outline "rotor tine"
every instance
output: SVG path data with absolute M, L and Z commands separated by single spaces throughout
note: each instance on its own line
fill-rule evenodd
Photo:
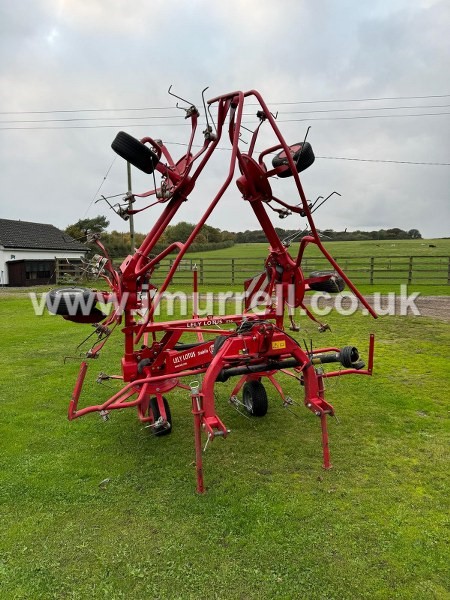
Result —
M 301 147 L 299 156 L 297 160 L 297 164 L 298 164 L 302 154 L 304 147 L 309 131 L 311 127 L 312 126 L 308 126 L 304 139 L 303 144 L 302 142 L 302 147 Z
M 169 95 L 173 96 L 173 97 L 177 98 L 182 101 L 191 106 L 193 106 L 193 103 L 171 92 L 172 86 L 173 88 L 172 84 L 171 84 L 168 90 Z M 178 109 L 178 104 L 177 107 Z M 179 108 L 181 108 L 180 106 Z
M 285 409 L 295 416 L 295 417 L 300 419 L 301 417 L 294 411 L 287 406 L 284 406 Z
M 236 411 L 237 412 L 244 417 L 249 420 L 251 420 L 251 418 L 246 414 L 239 409 L 237 404 L 242 404 L 238 399 L 236 396 L 235 400 L 231 400 L 231 398 L 230 397 L 229 402 Z
M 96 334 L 96 330 L 95 330 L 90 334 L 78 345 L 76 349 L 80 348 L 89 338 Z
M 206 96 L 204 96 L 207 89 L 209 89 L 209 85 L 202 90 L 202 100 L 205 112 L 205 115 L 207 128 L 208 132 L 210 129 L 208 117 L 208 111 L 206 106 L 205 97 Z
M 314 202 L 310 205 L 310 210 L 312 215 L 312 211 L 314 207 L 317 203 L 320 200 L 318 199 L 323 199 L 323 196 L 319 195 Z
M 236 411 L 237 412 L 242 416 L 248 420 L 251 420 L 251 418 L 239 409 L 237 406 L 233 405 L 233 407 Z
M 217 135 L 217 128 L 213 117 L 211 112 L 211 108 L 209 104 L 207 106 L 207 112 L 208 112 L 211 119 L 211 121 L 214 127 L 214 128 Z

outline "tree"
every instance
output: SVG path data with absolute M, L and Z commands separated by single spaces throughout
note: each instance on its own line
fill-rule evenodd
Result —
M 415 229 L 412 229 L 407 232 L 409 237 L 412 239 L 422 239 L 422 236 L 419 230 Z
M 166 242 L 169 244 L 175 242 L 180 242 L 184 243 L 192 232 L 195 226 L 195 225 L 182 221 L 175 225 L 167 227 L 165 233 Z
M 222 241 L 222 235 L 220 230 L 211 226 L 204 224 L 201 230 L 201 231 L 205 238 L 207 243 L 218 243 Z
M 74 224 L 69 226 L 65 229 L 65 233 L 74 238 L 82 242 L 86 242 L 88 232 L 102 233 L 109 225 L 109 221 L 103 215 L 98 215 L 97 217 L 90 219 L 81 219 Z
M 386 231 L 387 237 L 389 239 L 401 239 L 402 237 L 402 233 L 404 234 L 405 232 L 399 228 L 391 228 Z

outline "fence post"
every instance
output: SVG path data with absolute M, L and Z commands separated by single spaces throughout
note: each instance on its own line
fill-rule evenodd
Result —
M 235 282 L 235 260 L 233 257 L 231 260 L 231 284 L 234 284 Z
M 370 260 L 370 285 L 373 285 L 374 283 L 374 257 L 371 257 Z
M 413 271 L 413 256 L 410 256 L 409 259 L 409 263 L 408 280 L 408 284 L 410 284 L 412 283 Z
M 204 285 L 204 259 L 202 258 L 201 257 L 199 261 L 200 263 L 200 284 Z
M 448 264 L 448 273 L 447 282 L 450 286 L 450 257 L 449 255 Z

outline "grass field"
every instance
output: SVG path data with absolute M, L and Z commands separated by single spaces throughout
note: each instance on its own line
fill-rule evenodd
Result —
M 392 291 L 398 293 L 401 284 L 407 284 L 410 292 L 417 291 L 427 295 L 450 295 L 450 238 L 429 240 L 363 241 L 343 242 L 324 242 L 326 248 L 337 261 L 351 279 L 364 295 L 375 292 L 386 293 Z M 216 288 L 226 285 L 228 289 L 239 290 L 243 289 L 243 281 L 262 270 L 268 249 L 267 243 L 260 244 L 238 244 L 226 249 L 186 254 L 186 259 L 173 280 L 177 288 L 189 288 L 192 280 L 190 269 L 194 262 L 198 264 L 204 288 Z M 315 245 L 308 245 L 302 266 L 306 275 L 313 271 L 330 269 L 330 265 Z M 164 260 L 153 276 L 156 284 L 161 283 L 172 259 Z M 293 243 L 289 251 L 294 258 L 298 251 L 298 243 Z M 414 260 L 414 268 L 410 263 L 409 256 L 419 257 Z M 230 259 L 237 259 L 233 265 Z M 374 257 L 372 263 L 370 257 Z
M 114 413 L 106 424 L 95 414 L 69 423 L 65 416 L 79 361 L 62 358 L 76 353 L 75 347 L 89 332 L 89 326 L 79 326 L 51 316 L 35 317 L 27 298 L 0 297 L 2 352 L 0 358 L 1 461 L 0 480 L 0 595 L 1 599 L 94 598 L 191 598 L 422 599 L 448 599 L 448 472 L 445 459 L 448 451 L 449 323 L 417 317 L 384 317 L 374 321 L 360 315 L 350 318 L 330 316 L 332 331 L 321 335 L 308 323 L 298 336 L 322 345 L 356 344 L 363 351 L 369 331 L 377 333 L 375 376 L 330 379 L 326 396 L 336 407 L 339 421 L 330 420 L 331 471 L 322 471 L 319 420 L 301 406 L 297 417 L 285 411 L 272 392 L 268 416 L 250 421 L 235 412 L 225 400 L 233 382 L 218 385 L 218 413 L 232 431 L 228 439 L 211 443 L 204 457 L 207 494 L 196 496 L 192 428 L 189 399 L 184 391 L 170 395 L 174 426 L 172 435 L 155 439 L 139 424 L 132 409 Z M 87 391 L 89 401 L 105 398 L 112 390 L 93 383 L 99 371 L 117 371 L 121 347 L 120 335 L 111 339 L 109 352 L 91 363 Z M 284 390 L 301 402 L 301 389 L 287 381 Z
M 417 240 L 392 240 L 337 242 L 323 240 L 324 246 L 335 258 L 354 256 L 408 256 L 412 255 L 431 256 L 450 256 L 450 238 L 445 239 Z M 226 257 L 266 258 L 268 244 L 262 243 L 255 244 L 236 244 L 231 247 L 220 250 L 192 253 L 192 256 L 205 258 Z M 307 252 L 312 256 L 319 256 L 320 252 L 316 246 L 308 245 Z M 298 243 L 293 243 L 290 247 L 291 254 L 295 256 L 298 251 Z
M 325 246 L 362 293 L 369 294 L 374 292 L 387 293 L 391 291 L 398 293 L 400 284 L 407 284 L 410 292 L 416 291 L 428 295 L 450 295 L 450 239 L 444 239 L 416 240 L 331 242 L 324 241 Z M 204 252 L 187 253 L 181 268 L 175 275 L 174 282 L 176 289 L 190 289 L 192 277 L 190 271 L 191 265 L 198 263 L 203 271 L 203 281 L 202 290 L 209 288 L 219 291 L 224 288 L 237 291 L 243 289 L 243 281 L 262 270 L 268 251 L 268 244 L 236 244 L 229 248 Z M 316 246 L 309 245 L 305 253 L 304 272 L 308 274 L 314 270 L 322 270 L 331 268 Z M 155 270 L 153 280 L 157 285 L 161 283 L 168 270 L 174 256 L 163 260 L 159 269 Z M 412 279 L 408 284 L 409 262 L 409 256 L 420 257 L 415 260 Z M 375 273 L 374 282 L 370 284 L 370 257 L 374 257 L 374 265 Z M 298 243 L 293 243 L 288 251 L 294 258 L 298 251 Z M 238 259 L 232 267 L 231 259 Z M 123 259 L 117 259 L 116 263 L 120 264 Z

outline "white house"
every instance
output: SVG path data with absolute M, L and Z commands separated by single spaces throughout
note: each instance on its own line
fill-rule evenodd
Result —
M 88 249 L 85 245 L 75 240 L 65 233 L 52 225 L 32 222 L 0 219 L 0 285 L 26 286 L 53 283 L 55 282 L 55 271 L 56 259 L 79 260 L 84 257 Z

